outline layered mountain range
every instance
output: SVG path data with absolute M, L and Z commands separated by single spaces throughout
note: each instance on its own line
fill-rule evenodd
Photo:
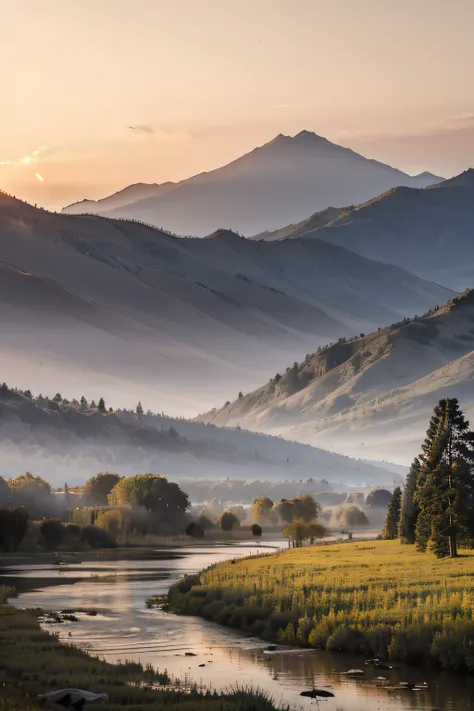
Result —
M 195 415 L 234 393 L 255 387 L 271 373 L 318 346 L 343 336 L 350 337 L 440 304 L 455 295 L 447 289 L 414 276 L 396 266 L 379 264 L 340 247 L 310 238 L 265 242 L 250 241 L 230 232 L 220 230 L 207 239 L 178 238 L 141 224 L 92 216 L 73 216 L 48 213 L 3 194 L 0 198 L 0 331 L 3 339 L 0 360 L 2 379 L 25 388 L 34 383 L 35 391 L 78 393 L 131 407 L 140 399 L 147 406 L 174 414 Z
M 359 203 L 395 186 L 423 187 L 441 181 L 440 177 L 425 172 L 417 176 L 411 176 L 380 162 L 368 159 L 349 149 L 333 143 L 309 131 L 302 131 L 293 137 L 280 134 L 276 138 L 224 166 L 176 183 L 168 182 L 160 185 L 140 184 L 130 186 L 121 191 L 99 201 L 84 200 L 64 208 L 64 212 L 77 214 L 88 213 L 131 219 L 137 219 L 182 235 L 205 236 L 222 227 L 243 233 L 248 236 L 264 230 L 272 230 L 305 217 L 316 210 L 322 210 L 331 205 L 338 207 Z
M 407 462 L 417 454 L 433 407 L 442 396 L 458 397 L 468 416 L 474 417 L 474 291 L 469 291 L 423 317 L 393 325 L 366 336 L 348 341 L 344 339 L 311 355 L 300 364 L 295 364 L 256 390 L 220 408 L 201 416 L 200 420 L 228 426 L 238 426 L 281 435 L 298 441 L 334 447 L 338 450 L 360 456 L 369 453 L 376 458 Z
M 297 224 L 256 235 L 254 239 L 273 240 L 313 237 L 331 244 L 345 247 L 363 256 L 386 263 L 399 265 L 422 277 L 461 291 L 474 285 L 474 243 L 472 239 L 474 220 L 474 170 L 470 169 L 456 177 L 425 189 L 398 187 L 360 205 L 340 209 L 330 208 L 315 214 Z

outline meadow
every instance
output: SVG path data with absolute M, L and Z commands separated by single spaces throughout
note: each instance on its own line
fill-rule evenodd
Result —
M 458 559 L 440 559 L 394 540 L 358 542 L 287 550 L 275 554 L 221 563 L 195 576 L 186 578 L 171 588 L 168 598 L 169 607 L 178 613 L 195 615 L 282 644 L 293 644 L 328 650 L 358 653 L 412 663 L 428 663 L 445 668 L 474 671 L 474 551 L 463 551 Z
M 205 694 L 196 689 L 189 692 L 163 688 L 169 681 L 166 673 L 160 673 L 150 667 L 144 667 L 137 663 L 110 664 L 88 655 L 76 648 L 59 642 L 56 637 L 42 630 L 37 619 L 40 611 L 20 610 L 8 605 L 0 605 L 0 711 L 33 711 L 39 708 L 36 698 L 37 694 L 63 688 L 82 688 L 109 694 L 110 704 L 100 704 L 102 711 L 156 711 L 164 709 L 180 711 L 275 711 L 272 702 L 264 694 L 237 689 L 226 694 Z

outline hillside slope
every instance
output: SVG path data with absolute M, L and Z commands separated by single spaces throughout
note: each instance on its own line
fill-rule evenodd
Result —
M 89 398 L 98 396 L 133 407 L 140 398 L 147 407 L 188 415 L 207 409 L 231 392 L 256 387 L 268 373 L 340 335 L 351 336 L 444 302 L 453 293 L 421 280 L 396 267 L 382 266 L 339 247 L 308 239 L 264 243 L 247 240 L 223 230 L 208 239 L 179 239 L 141 224 L 95 217 L 51 214 L 0 194 L 0 326 L 2 337 L 0 364 L 3 379 L 41 392 L 59 389 L 66 394 L 81 392 Z
M 126 411 L 99 413 L 96 409 L 62 401 L 51 401 L 44 397 L 37 399 L 2 386 L 0 390 L 0 447 L 1 453 L 0 476 L 7 476 L 27 470 L 43 475 L 56 486 L 63 485 L 66 478 L 69 485 L 82 483 L 93 474 L 107 470 L 127 475 L 148 471 L 162 473 L 173 478 L 212 479 L 279 480 L 324 479 L 319 488 L 331 490 L 330 481 L 350 484 L 391 484 L 396 474 L 375 463 L 366 463 L 296 443 L 238 430 L 227 430 L 192 422 L 153 415 L 138 416 Z
M 330 446 L 353 455 L 407 462 L 417 454 L 433 407 L 442 396 L 458 397 L 462 407 L 473 418 L 474 411 L 474 291 L 470 291 L 423 318 L 383 329 L 363 338 L 337 343 L 314 354 L 297 367 L 290 368 L 282 377 L 273 378 L 267 384 L 220 409 L 201 416 L 200 420 L 228 426 L 240 425 L 246 428 L 285 436 L 302 442 Z
M 474 226 L 474 170 L 470 169 L 452 179 L 426 189 L 399 187 L 355 207 L 326 211 L 314 214 L 301 222 L 276 231 L 259 234 L 254 238 L 267 240 L 305 236 L 318 238 L 330 244 L 342 246 L 372 259 L 401 266 L 422 277 L 448 286 L 459 291 L 469 288 L 474 284 L 474 242 L 472 238 Z
M 431 183 L 433 176 L 423 174 L 413 177 L 382 163 L 368 159 L 347 148 L 335 144 L 309 131 L 302 131 L 294 137 L 281 135 L 225 166 L 195 176 L 172 186 L 164 192 L 118 207 L 111 207 L 108 199 L 86 206 L 93 212 L 118 217 L 137 219 L 159 226 L 178 234 L 204 236 L 223 226 L 250 235 L 300 220 L 315 210 L 322 210 L 330 205 L 341 206 L 362 202 L 383 191 L 399 185 L 422 187 Z M 63 209 L 67 213 L 83 212 L 85 207 L 80 203 Z

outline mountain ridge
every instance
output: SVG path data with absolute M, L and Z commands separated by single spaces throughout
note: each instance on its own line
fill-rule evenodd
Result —
M 286 224 L 299 221 L 311 212 L 335 205 L 360 203 L 377 193 L 400 184 L 424 186 L 432 181 L 432 176 L 410 176 L 397 169 L 359 154 L 310 131 L 304 130 L 292 137 L 281 134 L 227 164 L 169 185 L 166 189 L 150 196 L 138 196 L 135 202 L 117 206 L 106 202 L 115 196 L 90 204 L 77 203 L 62 209 L 66 214 L 87 209 L 107 216 L 141 220 L 177 234 L 203 236 L 210 234 L 220 227 L 225 226 L 248 236 L 266 230 L 279 228 Z M 127 188 L 114 195 L 126 192 Z
M 403 321 L 355 339 L 343 339 L 307 357 L 303 363 L 294 365 L 256 390 L 220 408 L 201 415 L 197 420 L 225 426 L 238 426 L 273 434 L 278 433 L 298 441 L 326 446 L 337 440 L 339 450 L 359 456 L 365 451 L 376 458 L 383 452 L 389 458 L 406 453 L 405 464 L 415 455 L 417 443 L 422 436 L 434 404 L 447 393 L 459 397 L 468 414 L 474 414 L 474 291 L 468 289 L 465 293 L 430 311 L 422 317 Z
M 0 365 L 7 379 L 22 384 L 35 371 L 38 390 L 50 389 L 58 369 L 63 391 L 77 390 L 77 383 L 89 378 L 91 392 L 102 383 L 106 398 L 130 402 L 147 399 L 173 413 L 192 414 L 209 407 L 230 391 L 257 386 L 266 373 L 342 334 L 349 337 L 430 307 L 454 295 L 452 291 L 422 280 L 397 267 L 381 265 L 337 246 L 310 239 L 257 243 L 224 230 L 209 239 L 178 238 L 140 223 L 95 216 L 54 214 L 8 198 L 0 200 L 0 262 L 2 270 L 0 325 L 3 337 Z M 252 368 L 247 367 L 250 353 Z

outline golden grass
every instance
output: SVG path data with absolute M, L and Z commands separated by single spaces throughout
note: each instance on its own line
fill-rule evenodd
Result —
M 195 614 L 285 643 L 297 643 L 336 650 L 384 654 L 393 658 L 438 663 L 444 666 L 474 668 L 474 551 L 464 551 L 458 559 L 437 559 L 431 554 L 418 553 L 413 546 L 401 545 L 399 541 L 368 541 L 293 549 L 271 555 L 221 563 L 201 573 L 199 585 L 188 590 L 172 589 L 169 603 L 181 612 Z

